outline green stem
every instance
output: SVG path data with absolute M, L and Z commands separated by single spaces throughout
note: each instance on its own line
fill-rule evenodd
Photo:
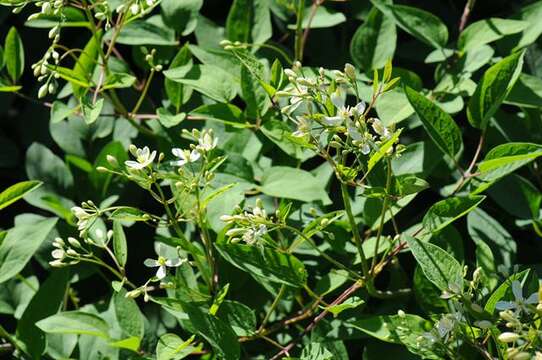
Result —
M 206 221 L 204 218 L 203 210 L 201 206 L 199 185 L 201 173 L 197 179 L 196 191 L 197 207 L 197 212 L 198 224 L 202 232 L 201 237 L 206 250 L 206 255 L 211 271 L 211 277 L 210 281 L 211 287 L 211 291 L 214 293 L 218 287 L 218 276 L 216 264 L 214 257 L 212 245 L 210 239 L 210 235 L 208 231 Z
M 185 238 L 185 237 L 177 221 L 170 208 L 163 192 L 159 184 L 156 184 L 157 189 L 159 194 L 160 201 L 164 207 L 166 212 L 166 216 L 168 217 L 169 221 L 173 227 L 175 232 L 179 238 Z M 203 264 L 201 262 L 197 254 L 193 254 L 193 257 L 197 266 L 202 274 L 205 273 Z M 213 286 L 212 285 L 212 281 L 209 281 L 204 275 L 203 278 L 206 282 L 209 287 Z
M 296 23 L 295 44 L 295 60 L 301 61 L 303 54 L 302 55 L 303 49 L 303 32 L 302 25 L 305 6 L 305 0 L 298 0 L 298 7 L 296 13 L 297 19 Z
M 272 303 L 270 308 L 266 314 L 260 326 L 257 331 L 257 333 L 261 333 L 264 329 L 270 317 L 278 305 L 281 299 L 284 294 L 286 289 L 286 285 L 282 284 L 280 288 L 279 292 Z
M 136 104 L 131 112 L 131 116 L 135 115 L 141 106 L 146 96 L 151 83 L 154 76 L 155 70 L 151 68 L 151 71 L 142 91 L 140 96 Z
M 340 184 L 344 207 L 348 218 L 353 235 L 356 248 L 360 257 L 362 269 L 362 272 L 368 283 L 370 283 L 369 269 L 367 259 L 363 250 L 362 246 L 362 242 L 358 227 L 356 223 L 355 218 L 352 211 L 347 185 L 342 182 Z
M 387 160 L 387 174 L 385 191 L 385 195 L 382 207 L 380 222 L 377 234 L 373 258 L 371 267 L 374 268 L 376 263 L 380 242 L 381 237 L 383 230 L 385 220 L 385 216 L 388 206 L 389 198 L 388 194 L 390 190 L 391 180 L 392 176 L 391 165 L 389 158 Z
M 295 228 L 288 225 L 284 225 L 284 228 L 294 233 L 304 239 L 308 243 L 310 244 L 312 248 L 316 250 L 323 258 L 339 268 L 346 271 L 354 277 L 354 279 L 358 279 L 361 277 L 354 271 L 353 271 L 336 260 L 331 257 L 321 250 L 318 247 L 313 241 L 302 232 Z

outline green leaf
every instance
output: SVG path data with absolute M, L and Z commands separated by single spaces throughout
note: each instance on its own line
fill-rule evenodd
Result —
M 423 219 L 423 226 L 425 230 L 435 233 L 437 232 L 474 209 L 485 199 L 485 196 L 461 196 L 451 197 L 433 204 L 426 213 Z
M 133 336 L 128 338 L 111 342 L 108 343 L 109 346 L 123 349 L 127 349 L 133 351 L 133 352 L 137 352 L 140 346 L 141 341 L 140 337 Z
M 84 335 L 89 335 L 109 339 L 109 327 L 108 323 L 98 316 L 93 314 L 80 311 L 66 311 L 51 316 L 37 322 L 36 326 L 46 333 L 77 334 Z
M 251 274 L 262 277 L 270 281 L 297 287 L 305 285 L 307 275 L 303 263 L 292 255 L 267 248 L 260 249 L 249 245 L 233 244 L 216 245 L 218 249 L 224 258 L 232 264 L 241 269 Z
M 462 145 L 462 141 L 461 132 L 459 128 L 452 118 L 437 105 L 413 89 L 407 86 L 405 89 L 405 93 L 410 103 L 419 117 L 425 129 L 431 138 L 442 151 L 453 159 L 461 149 Z
M 394 133 L 391 137 L 391 138 L 381 145 L 377 152 L 376 152 L 369 158 L 367 171 L 366 174 L 370 172 L 379 161 L 385 156 L 388 151 L 397 141 L 398 140 L 401 133 L 401 129 L 400 129 Z
M 158 108 L 157 111 L 158 119 L 161 125 L 167 128 L 170 128 L 175 126 L 181 123 L 186 117 L 186 113 L 182 112 L 177 114 L 171 114 L 167 109 L 163 108 Z
M 100 115 L 103 108 L 104 102 L 103 98 L 97 99 L 96 103 L 92 103 L 91 99 L 85 97 L 81 99 L 81 108 L 83 116 L 87 125 L 91 125 L 97 120 Z
M 123 164 L 129 158 L 122 144 L 118 141 L 113 141 L 102 147 L 93 164 L 93 170 L 89 177 L 95 189 L 99 191 L 100 195 L 105 196 L 113 178 L 113 174 L 106 172 L 99 172 L 96 168 L 101 167 L 111 168 L 111 166 L 107 160 L 107 155 L 110 155 L 116 158 L 119 164 Z
M 199 335 L 206 339 L 211 345 L 216 352 L 218 358 L 228 360 L 238 360 L 240 357 L 240 347 L 236 336 L 231 327 L 223 321 L 211 315 L 194 305 L 193 304 L 183 303 L 183 309 L 187 313 L 191 323 Z
M 98 58 L 100 53 L 101 41 L 101 32 L 99 32 L 89 40 L 79 57 L 73 69 L 73 74 L 79 79 L 85 79 L 85 83 L 91 83 L 93 73 L 98 63 Z M 80 98 L 84 95 L 84 89 L 81 89 L 78 83 L 72 81 L 72 88 L 75 95 Z M 85 116 L 85 119 L 89 124 L 87 116 Z M 89 87 L 81 85 L 84 88 Z M 85 110 L 83 107 L 83 113 Z
M 164 26 L 160 26 L 148 20 L 147 21 L 139 20 L 135 20 L 122 27 L 122 29 L 116 41 L 117 43 L 125 45 L 154 45 L 173 46 L 179 44 L 175 39 L 174 31 Z M 111 38 L 112 32 L 116 29 L 111 29 L 106 35 L 107 40 Z
M 218 310 L 219 310 L 222 303 L 224 301 L 229 289 L 229 283 L 228 283 L 220 289 L 214 298 L 210 308 L 209 309 L 209 313 L 214 316 L 215 316 Z
M 511 173 L 526 164 L 541 156 L 542 156 L 542 145 L 530 143 L 505 143 L 497 146 L 489 151 L 483 161 L 478 166 L 480 172 L 483 176 L 484 180 L 493 180 Z
M 369 13 L 365 22 L 357 29 L 352 38 L 350 45 L 350 53 L 353 60 L 356 65 L 366 71 L 371 71 L 374 69 L 379 69 L 383 67 L 389 59 L 393 58 L 396 46 L 397 36 L 395 22 L 390 18 L 386 16 L 374 6 Z
M 403 336 L 400 332 L 401 327 L 407 331 L 412 333 L 421 335 L 428 330 L 428 321 L 417 315 L 411 314 L 404 314 L 404 316 L 396 315 L 382 315 L 374 316 L 350 322 L 348 324 L 355 328 L 360 330 L 371 336 L 383 341 L 390 343 L 396 343 L 401 344 Z
M 246 121 L 242 112 L 238 107 L 232 104 L 219 104 L 215 104 L 203 105 L 193 110 L 190 114 L 194 116 L 200 117 L 205 120 L 213 121 L 217 121 L 233 127 L 242 128 L 250 127 L 251 125 L 246 123 Z
M 265 43 L 272 35 L 272 29 L 270 11 L 270 3 L 266 0 L 234 0 L 227 17 L 225 33 L 227 38 L 232 41 L 238 41 L 259 44 Z
M 365 303 L 365 300 L 355 296 L 349 298 L 340 304 L 329 306 L 325 308 L 335 316 L 339 315 L 339 314 L 345 310 L 349 309 L 353 309 L 358 307 Z
M 179 113 L 181 105 L 187 101 L 192 93 L 191 89 L 177 82 L 173 81 L 166 77 L 164 81 L 164 86 L 167 96 L 170 101 L 172 105 L 176 110 Z M 191 63 L 191 54 L 188 45 L 184 45 L 179 51 L 174 58 L 170 64 L 169 69 L 173 69 L 177 67 L 181 67 Z
M 102 87 L 103 90 L 115 89 L 120 88 L 128 88 L 133 86 L 137 79 L 136 77 L 128 73 L 112 72 L 107 77 L 105 82 Z
M 538 77 L 522 73 L 504 101 L 504 103 L 509 104 L 526 107 L 531 107 L 538 108 L 542 107 L 542 79 L 538 78 Z
M 39 358 L 45 349 L 46 345 L 46 338 L 44 333 L 36 326 L 36 322 L 54 314 L 59 310 L 63 302 L 70 276 L 68 269 L 56 269 L 51 274 L 40 287 L 31 300 L 17 325 L 17 335 L 18 339 L 24 342 L 27 350 L 34 358 Z
M 524 52 L 517 52 L 505 58 L 496 64 L 492 66 L 485 72 L 468 104 L 467 113 L 468 119 L 472 126 L 481 130 L 485 130 L 490 119 L 495 113 L 513 87 L 521 72 Z
M 429 280 L 442 291 L 449 289 L 452 284 L 462 290 L 463 278 L 463 268 L 460 263 L 443 249 L 433 244 L 421 241 L 413 237 L 407 236 L 406 239 L 408 245 L 417 262 L 420 266 L 427 279 Z
M 527 269 L 512 275 L 507 278 L 490 296 L 487 301 L 485 307 L 484 305 L 484 310 L 492 314 L 494 313 L 497 302 L 504 298 L 506 295 L 511 293 L 511 285 L 513 281 L 520 281 L 528 275 L 531 270 Z
M 390 5 L 386 4 L 381 0 L 372 0 L 373 4 L 386 15 L 394 19 L 397 25 L 405 31 L 423 42 L 436 48 L 444 48 L 448 40 L 448 31 L 445 24 L 436 16 L 426 11 L 413 7 L 401 5 Z
M 65 67 L 53 65 L 47 65 L 48 69 L 58 74 L 59 77 L 69 82 L 73 85 L 85 88 L 89 88 L 91 85 L 87 79 L 83 76 L 71 69 Z
M 65 104 L 60 101 L 54 101 L 51 108 L 50 118 L 50 122 L 53 124 L 59 123 L 77 111 L 77 107 L 71 106 L 69 106 Z
M 11 78 L 14 83 L 18 81 L 24 71 L 25 60 L 24 49 L 22 41 L 15 27 L 11 27 L 7 35 L 5 40 L 4 51 L 4 61 L 6 65 L 7 71 Z
M 123 221 L 147 221 L 150 219 L 149 215 L 145 212 L 137 208 L 124 206 L 113 211 L 109 217 L 110 220 Z
M 221 305 L 217 315 L 222 320 L 230 325 L 237 336 L 252 336 L 256 331 L 257 322 L 256 319 L 255 311 L 249 307 L 239 302 L 227 300 L 225 300 Z
M 22 270 L 56 224 L 58 218 L 51 218 L 30 224 L 22 224 L 13 228 L 8 231 L 6 236 L 0 245 L 0 283 L 4 282 L 17 274 Z
M 156 352 L 157 360 L 177 360 L 182 359 L 188 356 L 195 348 L 190 344 L 195 340 L 195 335 L 184 341 L 176 335 L 170 333 L 166 333 L 160 337 L 156 346 Z
M 127 291 L 121 288 L 121 291 L 114 293 L 112 299 L 114 306 L 116 319 L 124 335 L 131 337 L 136 337 L 142 340 L 144 333 L 144 317 L 134 299 L 125 296 Z
M 124 232 L 123 227 L 120 221 L 113 221 L 113 248 L 115 257 L 120 265 L 124 267 L 127 261 L 128 254 L 128 250 L 125 233 Z
M 30 20 L 26 21 L 24 25 L 31 28 L 51 28 L 59 25 L 61 28 L 74 27 L 85 27 L 90 29 L 90 25 L 83 11 L 71 6 L 67 6 L 62 9 L 61 15 L 50 14 L 36 13 L 37 17 Z
M 216 66 L 202 64 L 204 65 L 195 65 L 189 68 L 184 66 L 164 71 L 164 76 L 173 81 L 193 87 L 197 91 L 211 98 L 220 102 L 228 102 L 234 98 L 237 92 L 238 85 L 236 79 L 227 72 Z
M 476 209 L 469 213 L 467 218 L 468 232 L 470 236 L 476 244 L 483 243 L 489 245 L 492 251 L 496 256 L 498 264 L 502 264 L 507 267 L 511 267 L 515 262 L 515 258 L 517 247 L 515 240 L 500 223 L 481 209 Z
M 335 10 L 331 10 L 323 6 L 319 6 L 316 10 L 311 22 L 311 8 L 306 8 L 303 12 L 303 17 L 301 26 L 304 30 L 309 27 L 309 20 L 311 29 L 318 28 L 327 28 L 335 26 L 342 23 L 346 21 L 344 14 Z M 296 24 L 291 24 L 287 27 L 292 30 L 296 30 Z
M 329 198 L 323 184 L 317 178 L 307 171 L 295 168 L 280 166 L 268 168 L 264 173 L 261 182 L 261 191 L 267 195 L 276 197 L 293 199 L 307 202 L 321 200 L 327 203 Z
M 174 29 L 183 36 L 186 36 L 193 32 L 197 24 L 199 11 L 203 4 L 203 0 L 187 0 L 183 1 L 173 0 L 162 0 L 160 4 L 161 8 L 161 13 L 164 23 L 169 27 Z
M 529 25 L 528 22 L 515 20 L 496 18 L 487 18 L 470 24 L 460 35 L 458 41 L 458 46 L 459 50 L 466 52 L 500 39 L 507 35 L 514 34 L 522 31 Z
M 0 210 L 3 209 L 13 203 L 25 196 L 28 193 L 40 187 L 43 183 L 41 181 L 37 181 L 25 181 L 12 185 L 0 193 Z

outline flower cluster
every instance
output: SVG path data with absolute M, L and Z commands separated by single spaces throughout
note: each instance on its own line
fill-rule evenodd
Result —
M 321 68 L 316 76 L 308 69 L 304 69 L 299 62 L 295 62 L 292 68 L 285 69 L 284 73 L 289 82 L 287 86 L 275 94 L 279 101 L 286 98 L 286 103 L 282 102 L 282 112 L 298 127 L 291 135 L 303 140 L 317 148 L 321 148 L 321 144 L 326 143 L 342 151 L 357 153 L 367 155 L 374 151 L 378 151 L 381 145 L 392 137 L 395 131 L 393 126 L 386 126 L 379 118 L 368 116 L 377 97 L 389 89 L 395 83 L 396 79 L 389 81 L 389 75 L 385 78 L 381 85 L 374 89 L 373 98 L 369 105 L 360 99 L 358 87 L 358 78 L 355 68 L 347 63 L 343 71 L 336 70 L 329 72 Z M 388 153 L 399 155 L 404 148 L 401 144 L 389 148 Z M 349 97 L 355 98 L 356 102 L 351 105 L 347 104 Z
M 68 237 L 66 242 L 61 237 L 56 237 L 52 244 L 54 248 L 51 254 L 53 260 L 48 263 L 53 267 L 61 267 L 70 265 L 74 265 L 80 262 L 82 257 L 87 257 L 91 255 L 86 251 L 78 240 L 73 237 Z
M 268 226 L 274 224 L 269 218 L 260 199 L 257 199 L 255 205 L 251 211 L 242 211 L 238 214 L 232 215 L 225 215 L 221 216 L 221 220 L 228 224 L 236 226 L 226 232 L 230 242 L 234 243 L 242 241 L 249 245 L 263 245 L 264 236 L 268 233 Z

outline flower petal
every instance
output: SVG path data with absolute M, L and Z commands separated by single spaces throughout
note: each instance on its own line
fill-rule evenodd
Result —
M 158 271 L 157 269 L 156 277 L 161 280 L 162 279 L 166 276 L 166 266 L 159 266 Z
M 515 303 L 510 301 L 498 301 L 495 306 L 496 309 L 499 310 L 508 310 L 513 309 L 517 307 Z
M 148 267 L 156 267 L 160 266 L 160 265 L 157 260 L 148 258 L 144 261 L 144 265 Z
M 513 294 L 516 300 L 518 301 L 523 300 L 523 296 L 521 283 L 519 281 L 515 280 L 512 283 L 512 288 Z

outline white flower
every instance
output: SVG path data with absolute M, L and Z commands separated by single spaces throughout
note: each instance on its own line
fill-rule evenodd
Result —
M 130 6 L 130 10 L 133 15 L 137 15 L 139 11 L 139 5 L 136 3 L 135 3 Z
M 150 165 L 154 160 L 156 156 L 156 151 L 152 151 L 146 146 L 142 149 L 131 147 L 130 150 L 135 157 L 136 157 L 136 161 L 129 160 L 125 161 L 125 165 L 130 168 L 136 170 L 140 170 Z
M 56 249 L 52 251 L 51 256 L 55 259 L 63 259 L 65 256 L 65 251 L 62 249 Z
M 203 130 L 198 140 L 197 150 L 205 151 L 207 152 L 213 149 L 217 146 L 218 139 L 214 137 L 213 138 L 212 130 Z
M 391 136 L 389 129 L 385 127 L 379 119 L 375 118 L 373 120 L 372 126 L 374 131 L 384 139 L 386 139 L 390 138 L 390 134 Z
M 189 150 L 185 150 L 178 148 L 173 148 L 172 150 L 172 154 L 180 159 L 181 160 L 173 161 L 170 163 L 174 166 L 182 166 L 186 164 L 187 163 L 191 163 L 196 161 L 200 158 L 201 154 L 196 150 L 195 149 L 191 151 Z
M 513 309 L 516 311 L 522 311 L 520 310 L 528 311 L 527 305 L 533 305 L 539 303 L 539 297 L 538 292 L 535 292 L 528 297 L 529 298 L 524 298 L 521 283 L 515 279 L 512 283 L 512 290 L 515 300 L 513 301 L 497 301 L 495 308 L 499 310 L 509 310 Z
M 159 256 L 158 259 L 146 259 L 143 264 L 148 267 L 159 267 L 156 273 L 156 277 L 160 280 L 166 276 L 167 271 L 167 267 L 177 267 L 183 264 L 187 259 L 181 259 L 177 257 L 176 258 L 166 259 L 165 257 Z
M 295 121 L 294 121 L 297 125 L 297 130 L 291 134 L 295 137 L 303 137 L 309 134 L 311 127 L 310 123 L 306 117 L 302 116 L 297 116 Z

